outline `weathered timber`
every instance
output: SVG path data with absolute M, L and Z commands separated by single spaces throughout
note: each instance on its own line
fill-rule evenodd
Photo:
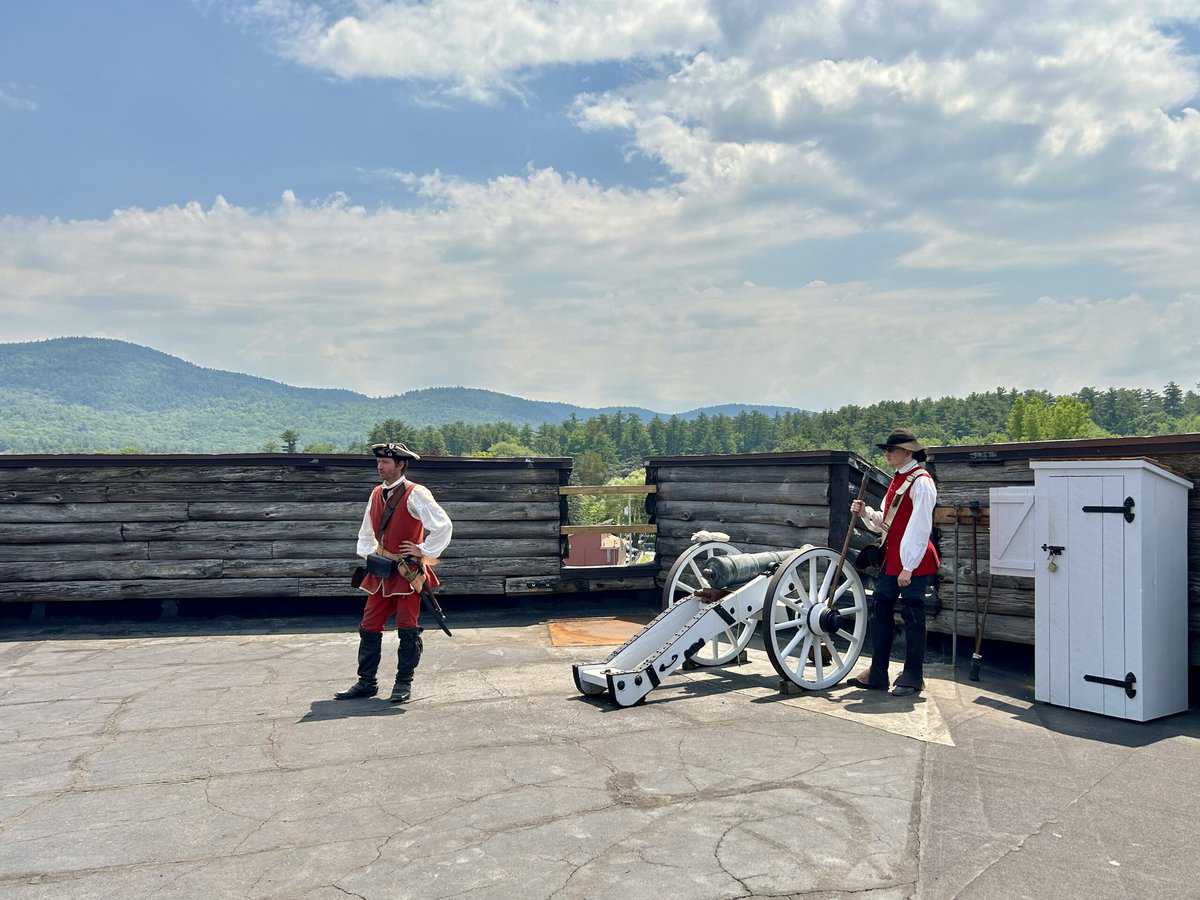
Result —
M 828 500 L 829 488 L 827 483 L 778 483 L 756 482 L 737 483 L 733 482 L 697 483 L 659 482 L 658 505 L 674 500 L 707 502 L 796 504 L 801 505 L 825 504 Z
M 120 543 L 68 544 L 49 543 L 45 544 L 0 544 L 0 562 L 18 561 L 39 562 L 61 560 L 104 560 L 145 559 L 149 558 L 149 551 L 147 542 L 122 542 Z
M 96 502 L 103 502 L 107 499 L 104 485 L 84 484 L 59 486 L 32 484 L 12 485 L 0 490 L 0 504 L 12 503 L 33 504 L 55 504 L 69 502 L 87 503 Z
M 656 517 L 660 524 L 666 520 L 691 521 L 728 522 L 799 527 L 828 527 L 830 520 L 829 508 L 824 505 L 805 505 L 704 502 L 696 501 L 660 501 L 656 508 Z
M 473 577 L 448 580 L 438 591 L 439 596 L 462 595 L 503 595 L 505 581 L 504 577 Z M 351 588 L 348 579 L 330 578 L 320 579 L 299 579 L 298 591 L 300 597 L 367 597 L 363 590 Z M 430 627 L 431 623 L 426 615 L 425 627 Z
M 360 522 L 365 508 L 365 500 L 359 501 L 301 503 L 297 502 L 266 503 L 229 501 L 221 502 L 195 502 L 188 504 L 186 518 L 199 521 L 327 521 Z M 533 521 L 550 519 L 559 520 L 558 503 L 508 502 L 448 502 L 441 504 L 453 521 Z M 122 504 L 105 504 L 116 507 Z
M 696 530 L 722 531 L 730 535 L 730 542 L 736 545 L 747 543 L 777 545 L 783 547 L 797 547 L 807 544 L 823 544 L 828 536 L 827 527 L 798 528 L 794 527 L 708 521 L 682 522 L 668 520 L 660 522 L 659 533 L 665 537 L 689 539 Z
M 122 541 L 122 525 L 115 523 L 50 524 L 0 523 L 0 544 L 89 543 L 116 543 Z
M 64 503 L 56 504 L 34 503 L 0 503 L 0 523 L 35 523 L 39 524 L 97 522 L 104 523 L 142 521 L 185 521 L 187 517 L 187 504 L 181 503 Z
M 0 602 L 39 602 L 141 599 L 206 599 L 264 597 L 298 597 L 297 579 L 252 578 L 248 579 L 222 579 L 110 581 L 28 582 L 0 584 Z
M 0 563 L 0 582 L 91 581 L 154 579 L 221 578 L 223 564 L 221 560 L 177 560 L 171 561 L 138 559 L 134 560 L 79 560 L 43 562 L 33 567 L 25 563 Z
M 998 640 L 1024 644 L 1032 644 L 1034 640 L 1034 620 L 1032 616 L 1001 615 L 989 612 L 984 633 L 985 639 Z M 928 631 L 946 634 L 952 633 L 952 613 L 944 599 L 944 608 L 941 613 L 928 619 Z M 960 604 L 957 632 L 960 635 L 974 636 L 974 617 L 969 611 L 965 614 Z
M 232 560 L 222 562 L 220 574 L 225 577 L 343 577 L 348 581 L 352 570 L 363 562 L 358 557 L 332 559 L 304 558 L 257 560 Z M 442 580 L 461 577 L 524 575 L 553 575 L 559 571 L 560 563 L 557 557 L 536 557 L 532 558 L 468 558 L 444 560 L 435 569 Z
M 757 482 L 776 483 L 827 483 L 829 476 L 829 465 L 729 466 L 660 466 L 657 471 L 658 483 L 677 482 L 706 483 L 704 484 Z
M 1002 464 L 975 464 L 959 462 L 940 462 L 934 461 L 932 473 L 937 483 L 981 483 L 986 485 L 1032 483 L 1034 479 L 1034 472 L 1029 466 L 1027 460 L 1015 461 L 1006 461 Z
M 351 484 L 271 483 L 212 483 L 203 488 L 205 502 L 232 501 L 293 502 L 357 502 L 365 505 L 371 489 Z M 455 485 L 431 489 L 439 502 L 524 502 L 558 504 L 557 485 L 480 483 Z M 194 485 L 185 483 L 147 483 L 113 483 L 105 487 L 102 499 L 112 502 L 177 501 L 197 501 L 198 488 Z M 69 500 L 74 486 L 63 486 L 57 491 Z
M 556 535 L 552 538 L 522 538 L 460 539 L 455 537 L 442 555 L 442 560 L 480 558 L 511 558 L 557 556 L 559 551 L 559 543 Z M 271 557 L 279 559 L 300 558 L 340 558 L 355 559 L 355 541 L 343 539 L 336 541 L 277 541 L 268 545 Z
M 229 540 L 258 541 L 275 540 L 356 540 L 360 521 L 350 523 L 325 521 L 295 522 L 272 521 L 212 522 L 197 521 L 181 523 L 131 523 L 117 527 L 127 540 L 179 541 Z M 457 523 L 454 530 L 455 538 L 514 537 L 557 537 L 558 521 L 539 521 L 507 522 L 470 521 Z M 60 526 L 39 526 L 47 529 Z M 13 527 L 40 527 L 36 526 L 8 526 Z
M 633 590 L 653 590 L 656 586 L 654 575 L 623 576 L 615 572 L 611 577 L 597 578 L 575 578 L 566 573 L 560 577 L 531 578 L 515 577 L 506 579 L 505 592 L 509 595 L 566 594 L 582 592 L 620 591 Z
M 657 485 L 564 485 L 559 487 L 559 496 L 571 496 L 575 495 L 590 496 L 635 496 L 653 494 L 657 492 Z
M 690 541 L 677 539 L 665 540 L 660 538 L 658 544 L 658 558 L 663 568 L 668 568 L 681 553 L 692 545 Z M 740 552 L 751 553 L 799 549 L 799 546 L 794 546 L 778 544 L 761 544 L 742 541 L 730 541 Z M 816 546 L 824 546 L 824 544 L 813 541 L 808 541 Z
M 373 460 L 365 460 L 362 466 L 327 466 L 155 465 L 127 466 L 98 461 L 93 464 L 74 466 L 0 467 L 0 485 L 19 483 L 64 484 L 100 484 L 120 482 L 148 483 L 218 484 L 236 482 L 275 482 L 364 484 L 368 489 L 380 481 Z M 558 485 L 558 469 L 551 467 L 422 468 L 414 465 L 406 474 L 417 483 L 447 485 L 467 483 L 531 484 Z
M 657 534 L 657 525 L 650 523 L 644 524 L 626 524 L 566 525 L 560 526 L 559 532 L 563 535 L 604 534 Z
M 273 544 L 269 541 L 182 541 L 167 540 L 149 542 L 149 557 L 153 559 L 213 559 L 270 558 Z

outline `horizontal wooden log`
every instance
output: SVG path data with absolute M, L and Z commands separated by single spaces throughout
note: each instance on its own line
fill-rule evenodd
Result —
M 0 503 L 0 523 L 36 523 L 41 524 L 64 523 L 114 523 L 141 521 L 186 521 L 188 517 L 186 503 L 66 503 L 56 504 L 34 503 Z
M 442 555 L 443 560 L 479 558 L 492 558 L 557 557 L 559 550 L 559 541 L 557 535 L 549 538 L 514 538 L 460 539 L 455 537 Z M 269 545 L 272 557 L 277 559 L 304 558 L 355 558 L 355 540 L 342 540 L 334 541 L 310 541 L 302 540 L 276 541 Z
M 118 543 L 123 540 L 121 523 L 50 524 L 0 523 L 0 544 L 90 543 Z
M 29 504 L 54 504 L 71 502 L 84 503 L 107 501 L 106 488 L 99 484 L 82 484 L 62 486 L 31 484 L 27 485 L 8 486 L 0 490 L 0 504 L 16 503 Z
M 994 614 L 1033 617 L 1035 608 L 1033 591 L 1001 589 L 993 587 L 992 598 L 988 605 L 989 615 Z M 972 616 L 975 608 L 975 597 L 971 584 L 960 584 L 958 604 L 960 616 L 965 615 Z M 943 582 L 940 587 L 940 597 L 943 609 L 950 610 L 953 603 L 953 582 Z M 986 585 L 981 585 L 978 601 L 980 609 L 984 607 L 987 596 Z
M 32 565 L 25 563 L 0 563 L 0 582 L 87 581 L 162 579 L 217 578 L 222 577 L 223 560 L 58 560 L 42 562 Z
M 298 579 L 255 578 L 243 579 L 218 579 L 107 581 L 30 582 L 0 584 L 0 602 L 51 602 L 144 599 L 149 600 L 164 599 L 285 598 L 299 596 Z
M 123 542 L 119 543 L 71 544 L 58 543 L 36 544 L 0 544 L 0 562 L 36 562 L 66 560 L 102 560 L 145 559 L 149 558 L 149 548 L 147 542 Z
M 691 546 L 691 542 L 683 540 L 673 539 L 665 540 L 660 537 L 657 550 L 657 558 L 663 567 L 668 568 L 680 554 Z M 750 543 L 745 541 L 730 541 L 740 552 L 749 553 L 798 549 L 798 548 L 785 545 Z M 813 545 L 824 546 L 823 542 L 812 541 Z
M 725 522 L 801 527 L 821 527 L 828 528 L 830 519 L 829 507 L 825 505 L 802 505 L 755 503 L 732 503 L 689 501 L 660 501 L 656 508 L 656 520 L 661 523 L 667 520 Z
M 273 541 L 188 541 L 166 540 L 149 542 L 149 558 L 156 559 L 261 559 L 271 557 Z
M 655 524 L 645 523 L 641 524 L 630 524 L 564 525 L 560 527 L 560 533 L 564 535 L 607 534 L 656 534 L 658 529 Z
M 943 528 L 952 527 L 957 523 L 961 527 L 990 527 L 990 507 L 980 506 L 977 511 L 968 507 L 939 504 L 934 510 L 933 519 L 933 524 Z
M 533 578 L 515 577 L 506 579 L 505 591 L 509 596 L 571 594 L 597 592 L 640 590 L 654 590 L 656 586 L 654 576 L 650 575 L 623 575 L 615 571 L 612 576 L 600 578 L 575 578 L 565 575 L 561 577 Z
M 661 485 L 668 482 L 712 483 L 827 483 L 830 476 L 828 465 L 793 465 L 771 466 L 665 466 L 657 468 L 657 483 Z
M 1031 484 L 1034 480 L 1034 472 L 1029 466 L 1028 460 L 1010 460 L 1000 464 L 973 464 L 962 462 L 934 462 L 934 476 L 938 485 L 947 484 L 977 483 L 997 485 Z
M 359 522 L 349 523 L 317 521 L 307 522 L 259 521 L 225 522 L 209 522 L 197 521 L 180 523 L 131 523 L 117 527 L 127 540 L 179 541 L 232 540 L 255 541 L 280 540 L 342 540 L 356 541 Z M 471 521 L 455 523 L 454 538 L 482 538 L 557 537 L 559 528 L 557 520 L 507 522 Z M 75 526 L 0 526 L 0 534 L 4 527 L 30 527 L 71 529 Z M 102 526 L 77 526 L 83 527 L 108 527 Z
M 126 482 L 143 483 L 151 482 L 189 484 L 275 482 L 365 484 L 369 487 L 380 480 L 373 461 L 367 460 L 359 467 L 337 466 L 316 467 L 283 465 L 273 466 L 166 464 L 134 466 L 114 465 L 0 468 L 0 486 L 18 483 L 31 484 L 102 484 Z M 423 468 L 416 464 L 407 471 L 413 481 L 425 484 L 498 483 L 503 484 L 559 484 L 558 469 L 550 467 L 479 466 L 468 464 L 460 468 Z
M 719 482 L 709 483 L 668 483 L 659 483 L 658 504 L 673 500 L 706 502 L 795 504 L 800 505 L 828 504 L 829 487 L 826 482 L 814 483 Z
M 222 577 L 293 577 L 334 578 L 343 577 L 348 580 L 355 567 L 362 564 L 361 558 L 352 557 L 332 559 L 304 558 L 285 559 L 224 561 Z M 485 558 L 446 559 L 435 568 L 443 583 L 449 579 L 488 576 L 544 576 L 557 574 L 562 564 L 557 557 L 505 558 Z
M 657 493 L 657 485 L 565 485 L 559 487 L 559 496 L 642 496 Z
M 795 548 L 807 544 L 823 544 L 828 538 L 828 527 L 800 528 L 785 526 L 700 521 L 684 523 L 669 520 L 660 523 L 660 535 L 688 540 L 696 530 L 722 531 L 730 535 L 730 542 L 734 544 L 749 543 L 775 545 L 788 548 Z
M 1034 643 L 1034 619 L 1029 616 L 995 615 L 989 614 L 984 632 L 985 639 L 998 640 L 1030 645 Z M 952 613 L 946 608 L 941 613 L 928 619 L 928 631 L 946 634 L 952 634 Z M 963 616 L 960 611 L 957 632 L 960 635 L 974 636 L 974 621 L 972 616 Z
M 474 577 L 448 580 L 438 591 L 439 596 L 468 595 L 504 595 L 505 577 Z M 346 579 L 325 578 L 321 579 L 299 579 L 298 590 L 301 597 L 366 597 L 365 592 L 350 587 Z M 423 617 L 423 625 L 427 628 L 438 627 L 426 613 Z
M 338 521 L 360 523 L 365 508 L 365 501 L 325 502 L 289 502 L 271 503 L 236 501 L 194 502 L 187 505 L 187 518 L 198 521 Z M 453 521 L 534 521 L 552 519 L 557 521 L 560 516 L 558 500 L 543 502 L 448 502 L 441 505 Z M 118 507 L 123 504 L 105 504 Z
M 284 502 L 354 502 L 365 504 L 370 495 L 370 488 L 351 484 L 269 483 L 216 483 L 200 486 L 183 483 L 147 483 L 112 483 L 105 488 L 104 499 L 110 502 L 181 501 L 206 502 L 239 501 Z M 430 488 L 439 503 L 460 502 L 516 502 L 558 504 L 557 485 L 521 484 L 490 484 L 482 483 Z M 65 486 L 60 492 L 69 500 L 68 491 Z

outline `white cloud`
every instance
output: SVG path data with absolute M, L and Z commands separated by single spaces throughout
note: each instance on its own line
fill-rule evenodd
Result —
M 38 110 L 38 103 L 21 95 L 26 92 L 18 85 L 9 83 L 0 83 L 0 108 L 6 108 L 11 110 L 32 112 Z
M 302 64 L 346 78 L 370 77 L 445 82 L 450 93 L 487 103 L 500 93 L 520 93 L 520 81 L 525 72 L 544 66 L 655 58 L 685 53 L 719 36 L 716 19 L 704 4 L 688 0 L 640 0 L 636 3 L 597 3 L 578 0 L 443 0 L 437 2 L 362 0 L 354 5 L 354 13 L 339 15 L 339 6 L 283 0 L 263 0 L 242 9 L 242 17 L 271 25 L 282 53 Z
M 370 171 L 416 193 L 413 207 L 365 209 L 340 196 L 315 205 L 289 196 L 265 211 L 226 203 L 123 210 L 102 221 L 0 221 L 0 302 L 31 338 L 66 330 L 126 337 L 209 363 L 308 384 L 340 384 L 380 394 L 427 384 L 475 384 L 534 397 L 679 409 L 730 400 L 817 405 L 1015 385 L 1069 390 L 1083 383 L 1153 384 L 1190 379 L 1200 317 L 1200 112 L 1200 65 L 1171 27 L 1200 19 L 1197 3 L 1034 2 L 813 2 L 699 3 L 465 2 L 314 4 L 261 0 L 242 15 L 270 24 L 289 57 L 342 78 L 389 77 L 418 82 L 422 92 L 492 101 L 541 68 L 605 60 L 644 60 L 615 91 L 580 96 L 566 113 L 581 128 L 659 162 L 669 175 L 655 188 L 607 186 L 542 167 L 479 183 L 436 173 Z M 399 333 L 420 337 L 420 367 L 391 365 Z M 889 344 L 919 336 L 923 344 L 897 379 Z

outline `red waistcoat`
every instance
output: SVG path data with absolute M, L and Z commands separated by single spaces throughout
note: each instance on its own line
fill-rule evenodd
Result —
M 398 501 L 384 534 L 378 537 L 381 548 L 397 554 L 401 543 L 407 541 L 419 544 L 424 540 L 424 528 L 420 520 L 408 511 L 408 500 L 416 485 L 409 482 Z M 383 596 L 400 596 L 413 594 L 411 586 L 403 576 L 397 573 L 384 580 L 377 576 L 368 574 L 359 587 L 370 594 L 382 589 Z M 370 500 L 370 519 L 373 531 L 378 535 L 386 511 L 382 485 L 374 487 Z M 427 582 L 430 588 L 437 588 L 439 582 L 433 569 L 426 567 Z
M 900 554 L 900 545 L 913 511 L 912 484 L 902 497 L 884 543 L 884 574 L 898 576 L 903 570 Z M 895 474 L 885 495 L 882 507 L 885 513 L 889 509 L 893 496 L 910 474 L 917 472 L 913 484 L 920 478 L 932 478 L 925 469 L 918 467 L 914 470 Z M 938 570 L 941 561 L 931 539 L 925 553 L 918 567 L 912 571 L 914 576 L 934 575 Z

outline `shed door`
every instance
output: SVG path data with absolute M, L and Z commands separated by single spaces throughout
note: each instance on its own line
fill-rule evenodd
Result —
M 1115 716 L 1125 716 L 1125 695 L 1122 689 L 1083 680 L 1086 674 L 1119 679 L 1125 676 L 1124 629 L 1124 520 L 1118 515 L 1083 512 L 1083 506 L 1120 506 L 1124 496 L 1124 476 L 1059 476 L 1051 478 L 1050 501 L 1050 543 L 1066 546 L 1057 570 L 1049 575 L 1051 703 Z
M 1036 563 L 1034 549 L 1034 518 L 1031 513 L 1034 503 L 1034 486 L 1020 486 L 1016 487 L 990 488 L 989 493 L 990 518 L 989 539 L 989 564 L 991 574 L 1025 577 L 1034 577 Z

